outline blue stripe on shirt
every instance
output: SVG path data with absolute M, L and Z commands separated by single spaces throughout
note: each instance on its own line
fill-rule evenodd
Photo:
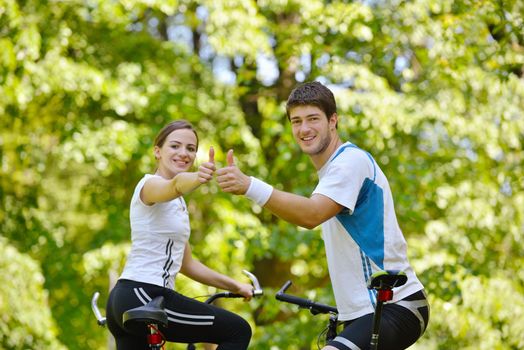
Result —
M 359 192 L 355 208 L 351 214 L 347 211 L 343 211 L 336 216 L 346 230 L 362 250 L 380 269 L 384 269 L 384 209 L 383 190 L 374 181 L 374 179 L 366 178 Z M 349 147 L 361 150 L 354 145 L 350 144 L 338 150 L 337 154 L 332 158 L 331 162 L 345 149 Z M 376 175 L 375 164 L 372 157 L 366 152 L 372 162 L 374 169 L 374 178 Z

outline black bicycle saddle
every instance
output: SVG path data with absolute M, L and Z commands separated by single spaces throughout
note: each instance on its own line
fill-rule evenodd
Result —
M 378 271 L 373 274 L 368 281 L 367 285 L 368 289 L 383 290 L 390 290 L 395 287 L 403 286 L 407 281 L 407 277 L 405 272 L 396 270 L 386 270 L 384 271 Z
M 145 305 L 128 310 L 123 313 L 123 321 L 124 327 L 132 332 L 143 332 L 146 328 L 146 324 L 155 324 L 167 327 L 168 323 L 168 318 L 164 308 L 164 296 L 157 296 Z

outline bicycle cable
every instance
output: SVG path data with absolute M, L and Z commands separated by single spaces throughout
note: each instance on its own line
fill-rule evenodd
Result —
M 320 332 L 317 338 L 317 348 L 320 350 L 321 348 L 321 340 L 327 333 L 329 329 L 329 325 L 328 325 Z

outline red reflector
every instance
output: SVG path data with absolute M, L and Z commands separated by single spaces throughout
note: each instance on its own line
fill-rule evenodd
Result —
M 148 337 L 148 344 L 153 345 L 157 345 L 162 344 L 163 340 L 161 334 L 157 333 L 155 334 L 149 334 Z
M 377 300 L 383 302 L 392 300 L 393 296 L 393 291 L 391 290 L 380 290 L 378 291 Z

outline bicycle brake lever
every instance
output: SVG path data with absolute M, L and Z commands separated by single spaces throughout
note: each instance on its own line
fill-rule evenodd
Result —
M 246 270 L 243 270 L 242 272 L 249 277 L 252 282 L 254 288 L 253 291 L 253 296 L 255 297 L 263 295 L 263 291 L 256 276 L 250 272 Z

